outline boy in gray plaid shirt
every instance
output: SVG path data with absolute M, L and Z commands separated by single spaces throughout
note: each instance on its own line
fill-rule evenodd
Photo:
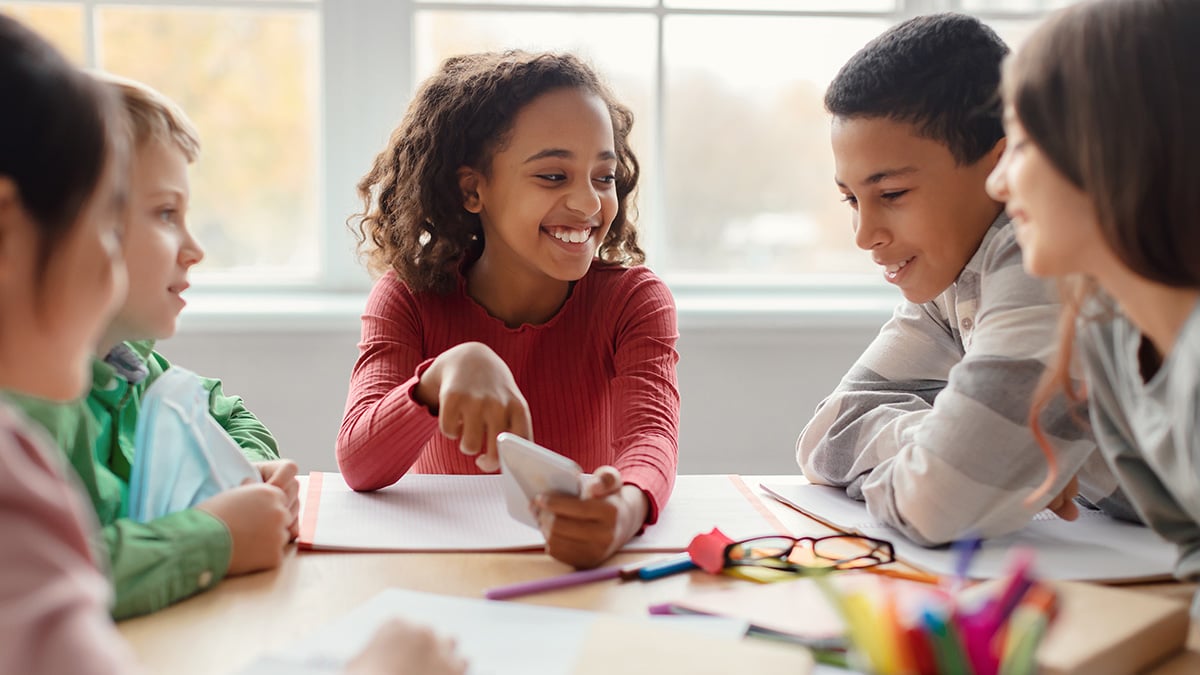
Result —
M 1054 401 L 1042 415 L 1043 427 L 1057 448 L 1061 476 L 1037 504 L 1025 503 L 1046 476 L 1047 464 L 1027 424 L 1031 396 L 1054 351 L 1059 308 L 1054 285 L 1025 274 L 1020 252 L 1002 205 L 988 197 L 984 182 L 1005 148 L 997 90 L 1006 47 L 991 29 L 963 14 L 920 16 L 892 28 L 861 49 L 840 71 L 826 93 L 825 104 L 831 114 L 837 185 L 852 209 L 855 240 L 881 266 L 885 279 L 900 288 L 905 300 L 804 429 L 797 444 L 797 461 L 811 482 L 845 487 L 849 496 L 866 501 L 870 514 L 924 545 L 941 544 L 973 534 L 993 537 L 1018 529 L 1045 507 L 1070 520 L 1079 514 L 1072 500 L 1076 493 L 1120 517 L 1133 518 L 1092 438 L 1075 423 L 1064 401 Z

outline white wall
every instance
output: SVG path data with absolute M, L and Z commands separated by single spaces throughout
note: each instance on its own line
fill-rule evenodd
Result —
M 737 328 L 725 320 L 716 323 L 681 320 L 679 377 L 682 397 L 680 473 L 788 473 L 794 471 L 794 441 L 816 404 L 828 393 L 874 335 L 887 316 L 878 312 L 844 321 L 791 319 L 782 325 L 758 317 Z M 280 440 L 283 455 L 295 459 L 303 472 L 314 470 L 336 471 L 333 448 L 344 405 L 350 370 L 356 356 L 357 320 L 348 316 L 324 328 L 245 330 L 187 322 L 186 315 L 179 334 L 159 347 L 167 358 L 201 374 L 222 378 L 227 392 L 239 394 Z

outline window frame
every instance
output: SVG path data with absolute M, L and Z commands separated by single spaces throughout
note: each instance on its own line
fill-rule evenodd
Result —
M 96 11 L 105 6 L 216 8 L 293 11 L 310 9 L 318 15 L 320 53 L 318 72 L 320 147 L 318 151 L 319 253 L 316 277 L 312 282 L 248 283 L 202 274 L 200 288 L 191 291 L 195 302 L 184 315 L 185 323 L 222 330 L 250 330 L 286 325 L 300 330 L 339 326 L 356 313 L 371 282 L 355 252 L 345 221 L 361 207 L 352 189 L 401 117 L 415 86 L 414 21 L 419 11 L 612 13 L 655 16 L 658 29 L 651 85 L 654 92 L 652 132 L 656 162 L 642 170 L 652 172 L 662 186 L 664 83 L 666 79 L 663 28 L 667 16 L 737 16 L 882 19 L 896 22 L 922 13 L 963 10 L 964 0 L 897 0 L 891 11 L 681 8 L 656 0 L 640 7 L 616 4 L 574 5 L 569 2 L 456 2 L 429 0 L 30 0 L 38 3 L 82 6 L 87 66 L 96 66 Z M 681 323 L 706 326 L 749 321 L 750 325 L 875 322 L 899 300 L 896 290 L 862 275 L 814 276 L 802 282 L 747 280 L 724 276 L 712 280 L 693 274 L 673 274 L 669 268 L 656 270 L 672 288 L 680 307 Z M 651 267 L 665 246 L 665 228 L 644 227 L 641 234 Z M 983 20 L 1029 21 L 1043 17 L 1045 11 L 972 11 Z M 642 214 L 642 222 L 666 222 L 665 206 L 660 198 Z M 356 103 L 369 97 L 370 106 Z

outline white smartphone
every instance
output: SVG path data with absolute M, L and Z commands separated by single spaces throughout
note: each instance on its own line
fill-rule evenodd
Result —
M 559 492 L 577 497 L 581 495 L 583 474 L 581 467 L 574 461 L 526 439 L 508 432 L 503 432 L 497 436 L 498 451 L 507 509 L 512 517 L 533 527 L 538 525 L 530 510 L 530 503 L 537 495 L 547 492 Z

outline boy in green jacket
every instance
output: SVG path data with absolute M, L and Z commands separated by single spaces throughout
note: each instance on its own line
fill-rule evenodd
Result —
M 111 321 L 93 363 L 93 384 L 87 399 L 64 405 L 26 399 L 18 401 L 31 417 L 46 427 L 86 486 L 103 529 L 103 537 L 109 553 L 116 598 L 113 616 L 119 619 L 152 612 L 213 586 L 224 577 L 276 567 L 282 560 L 285 544 L 298 533 L 298 488 L 295 463 L 279 459 L 275 439 L 238 397 L 223 394 L 219 379 L 202 379 L 212 417 L 225 429 L 260 472 L 265 483 L 234 487 L 192 508 L 140 524 L 128 518 L 128 498 L 137 421 L 145 391 L 171 365 L 153 349 L 154 340 L 170 337 L 175 331 L 189 269 L 203 258 L 203 250 L 185 225 L 189 193 L 187 169 L 198 153 L 199 143 L 192 124 L 176 105 L 142 84 L 112 80 L 128 114 L 132 136 L 129 190 L 122 246 L 130 283 L 127 300 Z

